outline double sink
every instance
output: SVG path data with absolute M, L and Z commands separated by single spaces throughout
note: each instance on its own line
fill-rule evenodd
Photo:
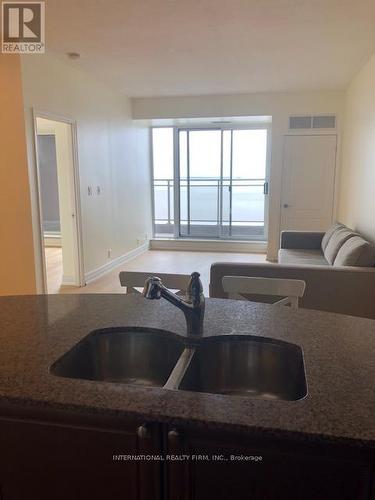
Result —
M 270 338 L 241 335 L 227 335 L 202 338 L 190 344 L 188 339 L 163 330 L 133 327 L 125 327 L 97 330 L 91 333 L 54 363 L 51 367 L 51 373 L 57 376 L 79 379 L 130 384 L 139 386 L 160 387 L 167 389 L 290 401 L 302 399 L 307 395 L 307 389 L 302 351 L 299 346 Z

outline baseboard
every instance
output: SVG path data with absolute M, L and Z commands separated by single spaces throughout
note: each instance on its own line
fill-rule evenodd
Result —
M 213 252 L 225 252 L 248 253 L 265 253 L 267 250 L 267 242 L 263 241 L 241 241 L 225 240 L 221 241 L 215 240 L 191 239 L 179 239 L 152 239 L 150 242 L 150 248 L 153 250 L 171 250 L 190 251 Z
M 59 232 L 49 231 L 45 231 L 44 234 L 44 246 L 47 247 L 62 247 L 62 242 L 61 233 Z
M 44 237 L 44 246 L 47 247 L 53 247 L 60 248 L 62 247 L 61 238 L 62 237 Z
M 85 280 L 86 284 L 89 283 L 106 274 L 116 267 L 142 254 L 147 251 L 150 247 L 150 242 L 148 241 L 142 245 L 111 261 L 98 268 L 88 272 L 85 275 Z
M 73 276 L 69 276 L 63 275 L 61 285 L 64 286 L 80 286 L 78 285 L 77 285 L 75 280 Z

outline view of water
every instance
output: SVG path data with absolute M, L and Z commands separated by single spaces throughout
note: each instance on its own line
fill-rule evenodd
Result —
M 264 178 L 266 174 L 267 140 L 267 129 L 250 129 L 219 130 L 215 129 L 197 130 L 179 130 L 177 143 L 178 151 L 178 169 L 180 177 L 179 195 L 180 199 L 180 219 L 179 227 L 180 235 L 200 237 L 225 237 L 262 238 L 264 234 Z M 154 178 L 155 222 L 156 232 L 163 234 L 173 234 L 174 204 L 173 181 L 175 165 L 174 160 L 174 145 L 173 128 L 153 128 L 153 166 Z
M 263 183 L 253 186 L 234 185 L 232 188 L 232 223 L 243 223 L 240 225 L 253 225 L 252 223 L 262 223 L 264 220 L 264 204 Z M 190 189 L 190 219 L 191 223 L 211 223 L 216 224 L 220 215 L 219 213 L 218 194 L 220 190 L 217 185 L 205 185 L 192 183 Z M 168 197 L 168 190 L 166 186 L 155 186 L 154 194 L 155 200 L 155 218 L 156 222 L 164 222 L 168 220 L 168 203 L 169 207 L 170 218 L 173 218 L 173 187 L 170 188 Z M 230 192 L 228 186 L 223 186 L 223 222 L 229 221 L 230 197 Z M 187 187 L 181 187 L 180 195 L 181 203 L 181 222 L 187 221 Z

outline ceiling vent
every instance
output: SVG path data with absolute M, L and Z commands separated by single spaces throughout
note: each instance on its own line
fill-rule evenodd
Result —
M 309 116 L 289 116 L 289 130 L 298 130 L 321 129 L 336 129 L 336 116 L 332 115 L 323 115 Z

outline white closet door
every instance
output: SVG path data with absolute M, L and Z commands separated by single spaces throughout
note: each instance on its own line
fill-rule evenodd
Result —
M 326 230 L 332 221 L 333 214 L 337 135 L 292 135 L 285 137 L 283 165 L 283 174 L 281 204 L 281 229 L 322 231 Z

